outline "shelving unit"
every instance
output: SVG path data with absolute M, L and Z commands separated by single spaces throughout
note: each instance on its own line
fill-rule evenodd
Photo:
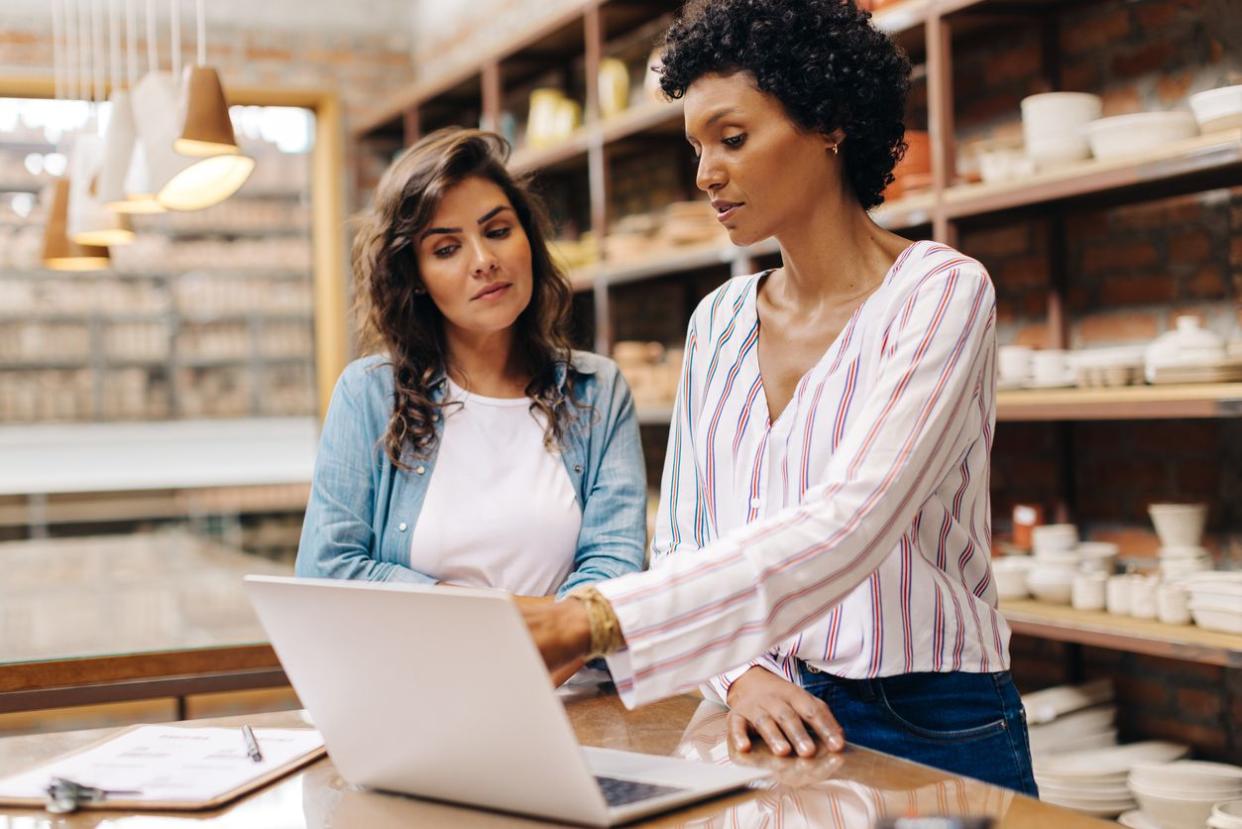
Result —
M 1157 621 L 1136 619 L 1103 612 L 1078 610 L 1031 600 L 1010 600 L 1001 603 L 1001 610 L 1015 633 L 1058 641 L 1175 659 L 1202 664 L 1236 668 L 1242 667 L 1242 636 L 1208 630 L 1192 625 L 1168 625 Z
M 955 245 L 960 226 L 1031 211 L 1105 205 L 1160 197 L 1242 182 L 1242 130 L 1213 134 L 1170 145 L 1146 156 L 1105 162 L 1089 161 L 1004 185 L 959 183 L 955 167 L 955 121 L 952 95 L 953 53 L 956 39 L 1004 21 L 1038 22 L 1055 32 L 1059 10 L 1075 6 L 1062 0 L 902 0 L 875 13 L 874 24 L 897 39 L 918 63 L 916 75 L 927 83 L 928 125 L 932 143 L 933 186 L 876 209 L 874 219 L 882 226 Z M 669 18 L 680 2 L 623 2 L 619 0 L 585 0 L 579 6 L 513 38 L 456 75 L 417 83 L 353 132 L 356 142 L 412 142 L 425 124 L 453 122 L 444 115 L 454 104 L 478 115 L 483 127 L 494 127 L 502 121 L 505 74 L 516 61 L 529 61 L 553 52 L 564 55 L 578 25 L 583 50 L 569 60 L 570 72 L 593 77 L 613 38 Z M 550 148 L 516 151 L 510 167 L 517 172 L 550 179 L 581 168 L 589 185 L 589 228 L 601 240 L 612 222 L 608 197 L 615 189 L 608 170 L 612 156 L 629 141 L 680 141 L 682 102 L 658 103 L 640 97 L 625 111 L 609 119 L 601 117 L 593 83 L 585 83 L 585 123 L 566 142 Z M 608 352 L 614 340 L 609 290 L 623 284 L 715 268 L 722 276 L 756 270 L 764 259 L 777 262 L 778 252 L 770 243 L 743 250 L 715 245 L 657 250 L 639 260 L 603 261 L 570 274 L 576 291 L 593 293 L 596 351 Z M 1005 401 L 1003 419 L 1043 419 L 1121 417 L 1232 416 L 1231 404 L 1188 404 L 1139 416 L 1126 406 L 1147 404 L 1143 390 L 1127 390 L 1115 403 L 1088 397 L 1065 400 L 1057 392 L 1043 404 L 1032 395 Z M 1053 342 L 1065 343 L 1063 286 L 1056 286 L 1049 298 L 1049 326 Z M 1044 68 L 1055 82 L 1055 61 Z M 426 110 L 437 114 L 430 120 L 419 115 Z M 1154 400 L 1164 400 L 1164 394 L 1153 390 Z
M 23 242 L 0 267 L 0 425 L 49 421 L 156 420 L 208 416 L 312 415 L 316 409 L 314 317 L 309 158 L 251 146 L 267 175 L 248 184 L 228 202 L 198 213 L 135 216 L 136 243 L 112 252 L 118 268 L 86 273 L 48 271 L 32 260 L 42 217 L 38 210 L 24 223 L 6 220 L 1 231 Z M 15 158 L 34 145 L 47 152 L 51 146 L 0 140 L 0 152 Z M 190 392 L 211 373 L 218 388 L 204 395 Z M 274 369 L 287 374 L 274 389 L 269 388 Z M 272 244 L 272 255 L 262 260 L 256 245 Z M 37 193 L 44 181 L 32 176 L 28 187 Z M 301 255 L 285 256 L 293 245 Z

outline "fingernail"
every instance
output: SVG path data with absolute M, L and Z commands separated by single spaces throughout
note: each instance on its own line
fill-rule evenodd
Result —
M 841 736 L 837 735 L 833 735 L 830 739 L 829 743 L 831 748 L 835 750 L 839 750 L 844 747 L 844 742 Z
M 812 745 L 808 742 L 803 741 L 799 743 L 799 751 L 804 754 L 808 754 L 812 753 Z

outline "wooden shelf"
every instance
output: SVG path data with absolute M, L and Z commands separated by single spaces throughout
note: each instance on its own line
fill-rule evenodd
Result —
M 779 245 L 773 238 L 744 249 L 717 243 L 664 248 L 653 256 L 614 264 L 605 262 L 571 271 L 570 281 L 578 292 L 602 285 L 613 285 L 665 276 L 779 253 Z M 929 223 L 934 197 L 928 192 L 920 192 L 880 207 L 872 212 L 873 219 L 882 226 L 891 229 L 915 227 Z
M 1104 161 L 1094 160 L 1079 162 L 1038 174 L 1021 182 L 958 185 L 947 189 L 943 196 L 943 209 L 948 219 L 960 219 L 1000 211 L 1133 189 L 1151 189 L 1153 193 L 1166 190 L 1180 180 L 1191 180 L 1196 174 L 1216 175 L 1234 169 L 1242 174 L 1242 130 L 1236 129 L 1201 136 L 1170 144 L 1154 152 L 1122 159 Z M 1215 186 L 1224 186 L 1227 182 L 1218 180 Z
M 998 393 L 997 414 L 999 421 L 1064 421 L 1242 417 L 1242 383 L 1235 383 L 1121 388 L 1117 389 L 1069 389 L 1006 391 Z M 640 407 L 638 414 L 639 423 L 647 425 L 668 424 L 672 407 L 654 407 Z
M 517 175 L 522 175 L 553 168 L 581 158 L 583 163 L 592 139 L 597 136 L 597 129 L 582 127 L 563 143 L 554 146 L 532 150 L 524 149 L 513 155 L 508 166 L 511 172 Z
M 1002 391 L 997 394 L 997 418 L 1003 421 L 1112 420 L 1178 418 L 1213 418 L 1242 416 L 1242 383 L 1223 384 L 1195 384 L 1156 386 L 1138 386 L 1102 389 L 1068 389 Z
M 1022 635 L 1200 663 L 1235 668 L 1242 667 L 1242 636 L 1206 630 L 1192 625 L 1168 625 L 1156 621 L 1135 619 L 1102 612 L 1081 611 L 1031 600 L 1002 601 L 1000 608 L 1014 632 Z

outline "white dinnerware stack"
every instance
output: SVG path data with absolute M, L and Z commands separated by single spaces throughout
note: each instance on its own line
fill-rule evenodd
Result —
M 1189 594 L 1188 609 L 1196 625 L 1211 630 L 1242 635 L 1242 571 L 1203 573 L 1191 576 L 1181 580 L 1181 584 Z
M 997 357 L 997 383 L 999 389 L 1015 389 L 1024 387 L 1030 379 L 1033 350 L 1029 347 L 1016 345 L 1006 345 L 998 348 Z
M 1158 553 L 1161 574 L 1167 581 L 1213 569 L 1212 559 L 1201 543 L 1207 516 L 1207 505 L 1202 503 L 1187 504 L 1175 503 L 1156 503 L 1150 505 L 1148 511 L 1161 544 Z
M 1073 585 L 1082 559 L 1078 551 L 1078 530 L 1074 524 L 1050 524 L 1034 527 L 1032 531 L 1033 561 L 1026 577 L 1027 588 L 1036 599 L 1055 604 L 1071 604 Z
M 1102 110 L 1102 99 L 1096 95 L 1074 92 L 1053 92 L 1033 95 L 1021 100 L 1022 122 L 1026 153 L 1036 164 L 1041 171 L 1089 158 L 1092 150 L 1087 136 L 1087 125 L 1100 117 Z
M 1029 572 L 1034 565 L 1032 558 L 1026 555 L 1010 555 L 992 560 L 992 571 L 999 598 L 1009 600 L 1026 598 L 1030 595 L 1027 585 L 1027 577 Z
M 1214 804 L 1206 825 L 1212 829 L 1242 829 L 1242 799 L 1237 799 Z
M 1117 745 L 1116 705 L 1097 705 L 1059 716 L 1049 722 L 1028 725 L 1032 755 L 1045 755 L 1109 747 Z
M 1126 745 L 1037 756 L 1033 758 L 1035 778 L 1039 787 L 1041 800 L 1096 817 L 1113 817 L 1136 808 L 1137 803 L 1128 783 L 1130 770 L 1141 763 L 1160 762 L 1167 763 L 1184 757 L 1188 752 L 1187 746 L 1161 741 L 1146 741 Z
M 1180 760 L 1172 762 L 1145 762 L 1136 764 L 1131 768 L 1128 779 L 1129 788 L 1138 802 L 1142 813 L 1164 829 L 1201 829 L 1210 818 L 1215 806 L 1242 797 L 1242 767 L 1218 763 L 1188 760 Z

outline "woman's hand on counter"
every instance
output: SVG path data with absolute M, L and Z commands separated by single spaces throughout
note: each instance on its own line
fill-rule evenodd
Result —
M 587 614 L 581 602 L 573 599 L 558 601 L 553 597 L 514 596 L 514 600 L 545 663 L 554 680 L 563 675 L 562 681 L 578 669 L 590 650 L 590 626 Z
M 727 728 L 731 745 L 741 753 L 751 750 L 750 730 L 757 732 L 775 754 L 783 756 L 789 753 L 792 745 L 799 756 L 808 757 L 817 753 L 810 732 L 815 733 L 830 751 L 840 751 L 845 745 L 843 732 L 826 703 L 782 677 L 756 665 L 730 685 L 727 701 L 730 708 L 727 720 Z

